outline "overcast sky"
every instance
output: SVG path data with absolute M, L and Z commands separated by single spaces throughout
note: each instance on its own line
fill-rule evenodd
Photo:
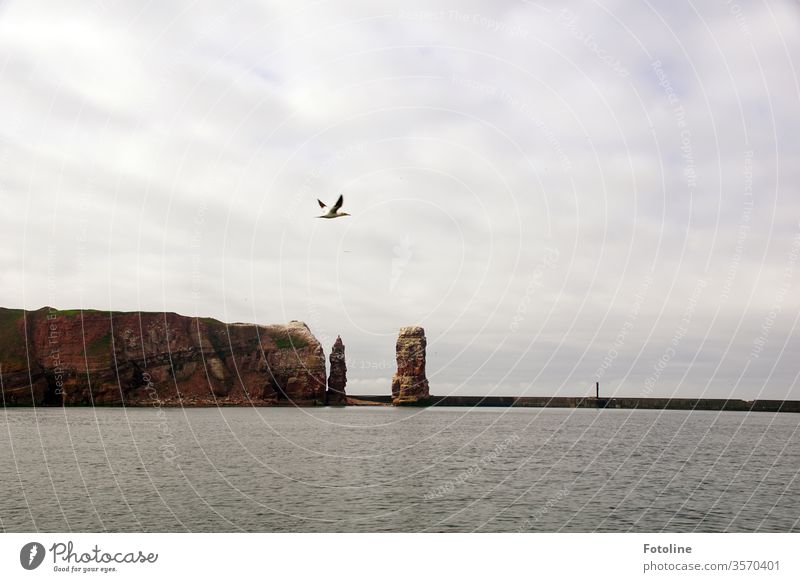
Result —
M 305 320 L 328 351 L 338 333 L 346 344 L 350 393 L 387 393 L 394 368 L 394 341 L 401 325 L 421 324 L 428 335 L 428 373 L 433 394 L 587 394 L 598 377 L 607 395 L 800 398 L 800 292 L 800 5 L 794 1 L 628 2 L 541 3 L 527 2 L 48 2 L 0 0 L 0 228 L 0 306 L 165 311 L 261 324 Z M 352 217 L 323 222 L 315 198 L 331 203 L 341 191 Z

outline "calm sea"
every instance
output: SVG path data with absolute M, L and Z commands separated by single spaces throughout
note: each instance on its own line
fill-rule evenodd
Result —
M 7 409 L 0 412 L 0 529 L 7 531 L 441 531 L 673 531 L 800 531 L 800 415 L 793 414 L 533 409 L 398 409 L 378 407 L 335 409 L 243 408 L 211 409 Z

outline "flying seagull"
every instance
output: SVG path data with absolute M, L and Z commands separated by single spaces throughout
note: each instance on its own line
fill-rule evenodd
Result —
M 339 211 L 343 203 L 343 195 L 340 195 L 336 202 L 333 206 L 328 209 L 326 213 L 317 217 L 319 218 L 331 219 L 344 216 L 351 216 L 347 213 Z M 318 203 L 323 210 L 325 210 L 327 206 L 322 201 L 318 199 Z

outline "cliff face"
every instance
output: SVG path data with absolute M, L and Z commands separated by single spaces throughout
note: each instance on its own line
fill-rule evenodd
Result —
M 328 380 L 328 388 L 326 396 L 326 403 L 330 405 L 342 405 L 346 404 L 346 384 L 347 380 L 346 371 L 347 371 L 345 353 L 345 347 L 340 337 L 337 336 L 329 357 L 330 363 L 330 374 Z
M 28 311 L 0 308 L 0 363 L 2 375 L 2 396 L 6 405 L 107 405 L 111 404 L 144 405 L 159 401 L 169 404 L 197 405 L 208 404 L 322 404 L 325 398 L 325 362 L 322 347 L 304 323 L 294 321 L 286 325 L 227 324 L 208 318 L 192 318 L 170 313 L 78 311 L 57 311 L 50 308 Z
M 392 404 L 403 404 L 414 403 L 421 399 L 429 397 L 429 387 L 426 375 L 426 340 L 424 328 L 414 326 L 401 328 L 396 345 L 397 371 L 392 380 Z

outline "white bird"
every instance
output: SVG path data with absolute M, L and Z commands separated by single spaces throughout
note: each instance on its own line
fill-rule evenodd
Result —
M 343 195 L 340 195 L 335 204 L 327 210 L 326 214 L 321 215 L 316 217 L 319 218 L 331 219 L 344 216 L 351 216 L 347 213 L 339 211 L 343 203 Z M 327 206 L 322 201 L 318 199 L 318 203 L 323 210 L 325 210 Z

